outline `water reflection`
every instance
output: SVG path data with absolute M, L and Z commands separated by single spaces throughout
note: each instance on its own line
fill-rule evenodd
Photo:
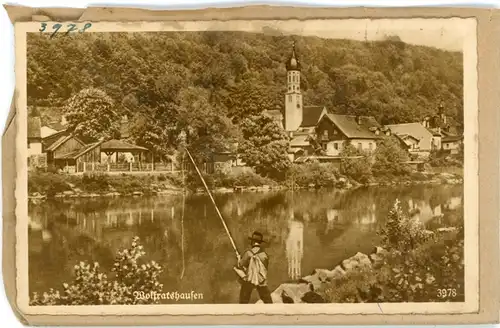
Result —
M 286 241 L 286 255 L 288 262 L 288 277 L 291 279 L 297 279 L 301 277 L 301 264 L 303 253 L 303 241 L 304 237 L 303 233 L 304 229 L 304 225 L 301 221 L 289 220 L 289 232 L 288 237 Z
M 134 236 L 140 236 L 149 260 L 156 260 L 166 268 L 161 281 L 170 290 L 204 292 L 204 303 L 237 303 L 238 287 L 232 268 L 235 263 L 234 252 L 218 217 L 207 196 L 187 196 L 184 209 L 182 196 L 167 196 L 147 198 L 89 199 L 49 202 L 29 206 L 29 252 L 30 290 L 40 292 L 59 287 L 61 283 L 70 280 L 74 264 L 81 260 L 99 261 L 105 269 L 110 269 L 117 250 L 130 245 Z M 376 188 L 347 191 L 300 191 L 293 194 L 284 192 L 215 195 L 216 201 L 240 250 L 248 246 L 247 237 L 255 230 L 263 231 L 268 240 L 267 251 L 270 256 L 269 280 L 271 289 L 284 281 L 296 279 L 319 267 L 332 267 L 343 259 L 359 252 L 368 252 L 380 241 L 376 231 L 384 222 L 388 212 L 397 197 L 404 207 L 423 222 L 446 223 L 438 221 L 446 211 L 460 207 L 463 202 L 462 186 L 420 186 L 408 188 Z

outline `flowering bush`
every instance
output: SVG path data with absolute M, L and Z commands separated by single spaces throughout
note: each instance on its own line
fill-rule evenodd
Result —
M 130 248 L 118 251 L 112 270 L 111 279 L 103 272 L 97 262 L 90 264 L 82 261 L 74 267 L 75 278 L 71 284 L 63 283 L 63 291 L 51 289 L 41 295 L 34 293 L 29 305 L 102 305 L 106 304 L 127 305 L 149 303 L 158 303 L 157 299 L 134 298 L 134 292 L 151 292 L 161 293 L 163 286 L 159 281 L 159 277 L 163 269 L 159 264 L 153 261 L 146 263 L 141 263 L 140 259 L 145 255 L 143 248 L 139 243 L 139 238 L 135 237 Z
M 424 225 L 416 218 L 412 217 L 406 213 L 404 213 L 400 205 L 400 202 L 397 198 L 392 208 L 389 212 L 386 225 L 380 232 L 384 246 L 390 249 L 395 249 L 402 252 L 406 252 L 413 249 L 420 244 L 426 241 L 429 236 L 429 232 L 425 230 Z

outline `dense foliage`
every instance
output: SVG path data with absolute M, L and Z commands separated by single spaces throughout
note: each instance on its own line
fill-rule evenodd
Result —
M 52 289 L 42 295 L 34 293 L 30 301 L 30 305 L 101 305 L 105 304 L 124 305 L 158 303 L 159 299 L 149 298 L 138 298 L 133 292 L 156 293 L 161 293 L 163 286 L 159 281 L 159 276 L 164 269 L 155 261 L 145 262 L 141 259 L 145 254 L 143 247 L 139 242 L 139 238 L 135 237 L 130 248 L 118 251 L 110 276 L 102 271 L 98 262 L 91 264 L 82 261 L 74 267 L 74 281 L 70 284 L 64 282 L 62 291 Z
M 76 135 L 84 140 L 95 140 L 103 138 L 117 137 L 119 130 L 119 124 L 120 120 L 114 108 L 114 102 L 106 93 L 101 90 L 93 88 L 84 89 L 71 97 L 66 103 L 63 109 L 69 127 Z
M 254 169 L 259 174 L 273 178 L 278 179 L 284 178 L 284 172 L 286 172 L 291 164 L 287 154 L 288 146 L 289 145 L 287 136 L 284 130 L 280 128 L 270 116 L 261 114 L 259 115 L 254 115 L 244 119 L 241 124 L 243 139 L 239 146 L 239 151 L 242 161 Z
M 196 148 L 202 157 L 212 150 L 222 150 L 227 142 L 240 137 L 240 123 L 250 116 L 259 114 L 264 110 L 283 106 L 286 76 L 285 61 L 291 50 L 292 37 L 240 32 L 159 32 L 155 33 L 84 33 L 52 38 L 45 34 L 29 34 L 28 41 L 27 82 L 29 106 L 43 108 L 42 119 L 56 119 L 57 108 L 68 104 L 68 100 L 84 89 L 95 88 L 103 91 L 114 103 L 114 110 L 119 117 L 127 113 L 133 126 L 131 138 L 140 145 L 151 148 L 159 155 L 167 155 L 177 148 L 181 131 L 188 135 L 188 146 Z M 325 105 L 329 111 L 340 113 L 374 115 L 382 124 L 415 121 L 420 121 L 423 116 L 434 113 L 441 102 L 446 103 L 445 112 L 462 124 L 462 54 L 406 44 L 396 40 L 366 42 L 294 36 L 302 65 L 302 88 L 306 105 Z

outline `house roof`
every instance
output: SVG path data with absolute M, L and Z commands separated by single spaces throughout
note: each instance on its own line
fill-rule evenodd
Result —
M 118 151 L 122 152 L 135 151 L 146 151 L 149 149 L 139 146 L 120 140 L 116 139 L 112 139 L 104 142 L 101 145 L 101 149 L 103 152 L 110 151 Z
M 100 140 L 99 142 L 97 142 L 85 145 L 84 147 L 78 150 L 62 155 L 57 157 L 57 159 L 76 159 L 82 156 L 91 150 L 95 148 L 101 144 Z
M 371 139 L 380 138 L 375 133 L 370 130 L 370 128 L 375 127 L 381 127 L 374 117 L 370 116 L 360 116 L 360 125 L 357 121 L 357 116 L 351 115 L 327 114 L 324 116 L 326 117 L 339 128 L 344 135 L 349 138 L 358 138 Z
M 40 117 L 32 117 L 28 118 L 28 138 L 41 138 L 41 121 Z
M 411 136 L 420 140 L 425 137 L 429 138 L 430 137 L 432 136 L 432 133 L 422 125 L 422 124 L 418 122 L 413 122 L 415 123 L 409 123 L 397 124 L 387 125 L 391 130 L 393 134 L 404 134 L 411 135 Z
M 71 134 L 67 135 L 63 135 L 61 136 L 54 142 L 48 146 L 47 145 L 46 151 L 53 151 L 55 150 L 67 141 L 71 139 L 74 139 L 81 144 L 84 145 L 85 143 L 73 135 Z
M 70 133 L 66 130 L 62 130 L 45 137 L 42 140 L 42 145 L 43 143 L 44 147 L 48 147 L 50 146 L 59 139 L 59 137 L 68 135 Z
M 309 135 L 305 134 L 301 135 L 298 135 L 294 136 L 290 142 L 290 147 L 297 147 L 308 146 L 310 145 L 309 140 Z
M 397 133 L 393 135 L 396 136 L 402 142 L 407 146 L 411 146 L 412 143 L 411 143 L 410 139 L 412 139 L 416 141 L 417 142 L 419 142 L 420 139 L 411 135 L 407 134 L 399 134 Z
M 54 130 L 59 131 L 65 130 L 66 127 L 59 121 L 53 121 L 55 122 L 50 122 L 46 124 L 42 125 L 48 127 Z
M 316 126 L 320 119 L 321 119 L 321 115 L 324 109 L 324 106 L 304 106 L 303 109 L 303 117 L 302 122 L 300 126 L 303 127 L 309 127 Z
M 442 138 L 442 143 L 453 142 L 463 140 L 463 136 L 449 135 Z

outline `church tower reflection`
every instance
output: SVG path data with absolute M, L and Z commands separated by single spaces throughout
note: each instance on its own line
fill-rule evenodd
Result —
M 286 242 L 286 253 L 288 264 L 288 272 L 289 278 L 293 279 L 297 279 L 301 277 L 301 263 L 303 256 L 304 223 L 294 219 L 294 214 L 292 209 L 289 218 L 288 226 L 289 230 L 288 236 Z

